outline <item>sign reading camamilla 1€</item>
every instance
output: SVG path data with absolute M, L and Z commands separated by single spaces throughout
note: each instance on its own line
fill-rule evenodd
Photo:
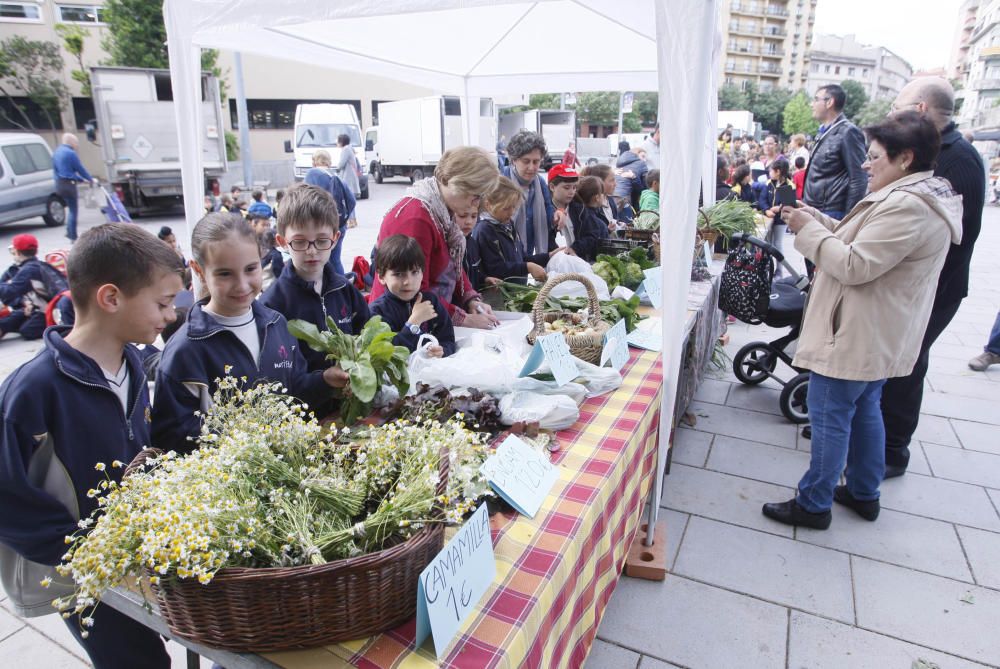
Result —
M 496 569 L 487 505 L 483 503 L 423 571 L 419 578 L 417 597 L 417 614 L 416 645 L 420 646 L 430 633 L 433 638 L 436 656 L 440 659 L 465 619 L 486 592 L 495 577 Z

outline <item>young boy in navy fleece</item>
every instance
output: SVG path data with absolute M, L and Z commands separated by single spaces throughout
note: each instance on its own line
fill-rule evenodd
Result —
M 75 591 L 72 583 L 54 572 L 67 548 L 63 538 L 78 531 L 78 522 L 89 517 L 98 501 L 87 494 L 109 475 L 119 481 L 125 464 L 151 443 L 149 395 L 139 352 L 130 342 L 151 343 L 175 317 L 173 299 L 182 288 L 180 257 L 154 236 L 136 225 L 111 223 L 87 230 L 74 245 L 68 261 L 68 276 L 77 316 L 73 327 L 53 326 L 44 332 L 44 347 L 37 356 L 12 373 L 0 388 L 0 575 L 17 614 L 28 617 L 56 613 L 50 602 Z M 93 625 L 85 627 L 78 615 L 65 619 L 70 630 L 84 648 L 96 668 L 170 667 L 170 659 L 158 634 L 102 603 L 92 612 Z M 98 472 L 96 463 L 103 463 L 107 469 Z
M 331 317 L 339 329 L 349 335 L 358 335 L 370 317 L 369 308 L 363 296 L 343 275 L 337 273 L 328 261 L 339 236 L 337 207 L 330 194 L 315 185 L 299 184 L 286 191 L 278 218 L 276 239 L 279 245 L 290 249 L 291 261 L 285 264 L 281 274 L 260 298 L 264 305 L 280 313 L 288 320 L 301 319 L 314 324 L 322 331 L 328 329 L 327 316 Z M 335 363 L 306 345 L 301 348 L 310 371 L 325 369 Z
M 427 353 L 432 357 L 441 357 L 453 354 L 456 348 L 453 324 L 446 310 L 435 295 L 428 291 L 420 291 L 425 263 L 425 258 L 419 243 L 415 239 L 398 233 L 385 239 L 378 248 L 375 260 L 377 279 L 387 291 L 372 303 L 371 312 L 380 316 L 397 334 L 393 340 L 395 344 L 407 347 L 411 351 L 415 351 L 421 336 L 425 334 L 433 335 L 438 341 L 438 345 L 428 346 Z

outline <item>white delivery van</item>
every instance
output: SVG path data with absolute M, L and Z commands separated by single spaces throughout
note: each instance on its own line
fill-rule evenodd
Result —
M 10 223 L 38 216 L 42 217 L 46 225 L 53 226 L 63 225 L 66 218 L 65 202 L 56 194 L 52 166 L 52 154 L 50 148 L 38 134 L 6 132 L 0 134 L 0 224 Z
M 362 172 L 359 182 L 362 200 L 369 195 L 367 170 L 358 115 L 354 106 L 349 104 L 317 103 L 319 104 L 301 104 L 296 107 L 294 139 L 285 141 L 285 153 L 294 153 L 294 176 L 297 181 L 301 181 L 312 167 L 312 154 L 319 149 L 324 149 L 330 153 L 333 167 L 338 165 L 341 149 L 337 146 L 338 135 L 345 134 L 350 138 L 350 146 L 355 152 Z
M 442 154 L 447 150 L 464 144 L 463 114 L 460 98 L 453 96 L 430 96 L 378 104 L 379 125 L 368 129 L 365 144 L 365 156 L 368 169 L 378 183 L 382 183 L 383 179 L 398 176 L 408 177 L 411 183 L 431 175 Z M 495 106 L 491 98 L 479 98 L 478 136 L 473 143 L 495 156 L 497 123 Z

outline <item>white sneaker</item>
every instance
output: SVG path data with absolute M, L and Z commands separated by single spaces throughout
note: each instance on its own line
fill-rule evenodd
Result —
M 991 365 L 1000 364 L 1000 356 L 989 351 L 984 351 L 984 352 L 970 360 L 968 364 L 969 368 L 975 371 L 986 371 Z

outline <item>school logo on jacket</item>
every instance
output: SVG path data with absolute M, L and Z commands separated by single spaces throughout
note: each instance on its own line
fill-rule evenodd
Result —
M 283 345 L 279 345 L 278 354 L 281 359 L 279 362 L 274 363 L 274 368 L 277 369 L 292 369 L 292 362 L 289 358 L 289 354 L 287 348 Z

